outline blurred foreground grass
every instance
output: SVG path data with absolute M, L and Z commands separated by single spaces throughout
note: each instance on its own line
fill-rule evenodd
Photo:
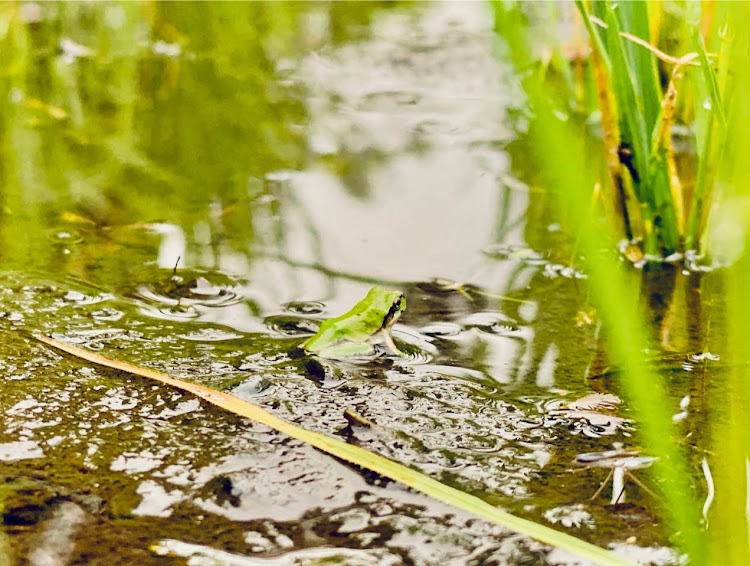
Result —
M 588 56 L 564 57 L 562 44 L 547 44 L 541 52 L 557 54 L 540 58 L 534 30 L 541 20 L 554 29 L 558 6 L 495 2 L 496 30 L 512 57 L 530 100 L 529 133 L 543 184 L 556 194 L 575 231 L 588 276 L 587 286 L 601 321 L 610 357 L 622 371 L 620 383 L 637 415 L 639 432 L 647 449 L 660 458 L 655 470 L 674 539 L 695 564 L 742 564 L 749 563 L 746 466 L 750 444 L 750 389 L 745 354 L 750 348 L 750 302 L 745 284 L 750 278 L 750 262 L 747 258 L 750 178 L 742 162 L 750 147 L 750 81 L 748 77 L 748 4 L 743 2 L 577 3 L 592 41 Z M 620 237 L 643 242 L 642 252 L 631 258 L 645 269 L 659 273 L 661 257 L 680 251 L 694 254 L 699 243 L 730 266 L 727 275 L 733 284 L 727 298 L 731 328 L 717 334 L 731 333 L 733 371 L 727 381 L 711 384 L 722 392 L 706 415 L 712 439 L 706 453 L 702 478 L 688 437 L 683 439 L 671 419 L 664 378 L 646 367 L 643 353 L 654 344 L 655 329 L 646 323 L 630 263 L 621 261 L 613 252 Z M 697 151 L 688 158 L 698 164 L 678 175 L 671 143 L 677 126 L 687 129 Z M 592 115 L 597 115 L 603 131 L 600 153 L 590 151 Z M 707 481 L 704 519 L 694 483 Z M 720 228 L 708 243 L 709 213 Z M 585 41 L 570 52 L 579 54 L 585 51 Z M 596 193 L 603 194 L 604 207 L 597 206 Z M 669 54 L 664 49 L 690 49 Z M 681 254 L 668 259 L 682 263 Z M 609 227 L 601 221 L 608 215 Z

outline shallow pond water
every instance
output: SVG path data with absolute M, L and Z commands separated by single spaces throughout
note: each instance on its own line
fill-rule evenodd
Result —
M 476 3 L 371 3 L 22 4 L 1 8 L 9 66 L 2 82 L 0 295 L 2 299 L 0 474 L 5 480 L 3 520 L 11 554 L 29 564 L 576 564 L 580 561 L 347 465 L 272 430 L 214 409 L 183 393 L 67 358 L 34 341 L 27 332 L 38 332 L 114 357 L 233 393 L 297 424 L 349 440 L 518 514 L 576 535 L 644 563 L 678 563 L 649 485 L 648 456 L 637 452 L 637 426 L 619 397 L 615 369 L 608 366 L 564 219 L 524 166 L 522 92 L 499 55 L 487 5 Z M 721 290 L 714 274 L 682 274 L 665 267 L 658 276 L 633 274 L 649 295 L 661 347 L 648 354 L 673 384 L 674 416 L 699 438 L 703 373 L 719 369 L 720 351 L 705 352 L 709 325 L 695 309 Z M 404 291 L 408 306 L 393 335 L 409 356 L 348 363 L 316 361 L 295 352 L 324 318 L 344 312 L 377 283 Z M 696 490 L 706 491 L 700 477 L 701 442 L 695 440 Z M 363 428 L 346 419 L 352 410 L 377 426 Z M 623 487 L 602 486 L 612 469 Z

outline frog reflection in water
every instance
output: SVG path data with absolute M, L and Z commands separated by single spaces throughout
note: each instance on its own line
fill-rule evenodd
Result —
M 316 334 L 301 345 L 305 352 L 324 358 L 343 358 L 351 356 L 365 356 L 375 354 L 375 344 L 383 343 L 392 354 L 403 355 L 394 344 L 390 334 L 390 329 L 406 308 L 405 296 L 399 291 L 373 287 L 364 299 L 358 303 L 349 311 L 341 316 L 324 321 Z

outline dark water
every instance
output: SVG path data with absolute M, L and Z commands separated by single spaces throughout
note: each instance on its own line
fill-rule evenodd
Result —
M 34 342 L 24 331 L 36 332 L 233 393 L 306 428 L 340 436 L 514 512 L 648 563 L 676 562 L 649 483 L 647 455 L 637 454 L 637 426 L 618 397 L 616 371 L 608 365 L 565 220 L 524 164 L 523 95 L 498 54 L 487 6 L 477 3 L 367 3 L 185 3 L 13 4 L 0 7 L 0 46 L 5 60 L 0 111 L 0 290 L 2 300 L 0 468 L 7 552 L 29 564 L 184 564 L 190 555 L 197 564 L 575 564 L 579 561 L 326 456 L 267 428 L 226 414 L 184 394 L 63 357 Z M 713 276 L 664 272 L 633 279 L 647 290 L 656 328 L 654 349 L 648 354 L 673 384 L 675 419 L 694 432 L 696 488 L 702 494 L 700 437 L 702 378 L 721 352 L 704 355 L 712 320 Z M 404 291 L 408 306 L 393 335 L 411 356 L 360 363 L 319 362 L 294 355 L 295 347 L 325 318 L 345 311 L 377 283 Z M 614 466 L 633 469 L 622 487 L 601 486 Z M 376 427 L 351 426 L 343 414 L 353 409 Z

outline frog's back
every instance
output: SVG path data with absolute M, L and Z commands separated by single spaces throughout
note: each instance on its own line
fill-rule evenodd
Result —
M 339 319 L 344 317 L 325 320 L 321 325 L 318 333 L 303 344 L 303 348 L 309 352 L 315 352 L 324 348 L 328 348 L 346 342 L 366 342 L 370 337 L 372 333 L 358 329 L 355 321 L 350 325 L 342 326 Z M 351 315 L 351 318 L 355 319 L 359 317 L 364 318 L 364 315 Z
M 358 303 L 349 311 L 338 317 L 327 320 L 322 323 L 318 332 L 301 346 L 308 352 L 316 353 L 333 348 L 344 343 L 362 343 L 367 342 L 385 328 L 389 327 L 398 317 L 405 307 L 405 301 L 402 292 L 376 287 L 372 287 L 366 297 Z

